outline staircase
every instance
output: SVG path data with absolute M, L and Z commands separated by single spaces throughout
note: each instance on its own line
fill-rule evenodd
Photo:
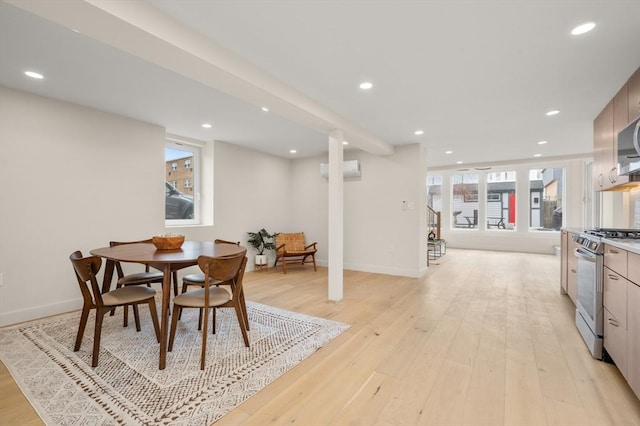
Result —
M 429 261 L 438 259 L 446 254 L 446 241 L 441 238 L 441 212 L 436 211 L 427 205 L 427 228 L 428 236 L 427 265 Z

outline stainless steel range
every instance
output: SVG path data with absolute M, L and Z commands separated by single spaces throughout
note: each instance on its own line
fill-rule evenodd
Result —
M 640 239 L 640 230 L 604 228 L 598 228 L 575 235 L 573 240 L 581 246 L 573 251 L 577 259 L 577 287 L 576 324 L 578 329 L 594 358 L 602 359 L 603 329 L 603 313 L 604 247 L 603 239 Z

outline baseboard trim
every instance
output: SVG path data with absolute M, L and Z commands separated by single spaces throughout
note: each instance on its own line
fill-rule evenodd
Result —
M 79 298 L 77 299 L 69 300 L 51 304 L 49 305 L 43 305 L 7 312 L 0 313 L 0 327 L 11 325 L 59 314 L 80 309 L 83 304 L 83 300 Z

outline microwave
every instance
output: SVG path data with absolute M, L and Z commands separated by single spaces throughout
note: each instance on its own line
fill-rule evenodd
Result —
M 640 117 L 639 117 L 624 129 L 618 133 L 618 137 L 617 141 L 618 147 L 618 167 L 620 175 L 631 175 L 640 174 Z

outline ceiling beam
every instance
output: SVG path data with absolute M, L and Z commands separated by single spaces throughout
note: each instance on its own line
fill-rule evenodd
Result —
M 394 153 L 392 145 L 372 135 L 366 130 L 337 114 L 207 38 L 165 14 L 149 3 L 136 1 L 76 0 L 62 3 L 45 0 L 7 0 L 10 4 L 68 28 L 78 30 L 84 35 L 214 89 L 259 107 L 268 106 L 270 112 L 296 123 L 328 135 L 333 129 L 341 129 L 351 146 L 378 155 L 388 155 Z

